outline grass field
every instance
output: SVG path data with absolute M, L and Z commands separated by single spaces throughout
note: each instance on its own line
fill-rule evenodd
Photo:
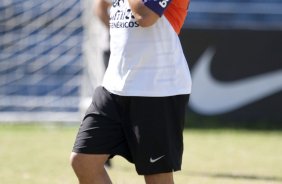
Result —
M 175 184 L 271 184 L 282 183 L 282 132 L 277 131 L 255 131 L 233 130 L 185 130 L 185 148 L 182 171 L 175 174 Z M 77 127 L 50 125 L 33 126 L 31 125 L 0 125 L 0 184 L 73 184 L 77 183 L 74 175 L 69 165 L 68 160 L 76 132 Z M 127 163 L 123 158 L 115 157 L 113 161 L 113 168 L 108 171 L 114 184 L 139 184 L 144 183 L 142 176 L 136 175 L 133 165 Z

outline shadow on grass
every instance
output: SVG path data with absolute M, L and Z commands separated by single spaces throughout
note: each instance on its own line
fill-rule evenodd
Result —
M 246 120 L 242 120 L 243 118 L 240 120 L 232 120 L 223 116 L 201 116 L 196 114 L 192 112 L 186 112 L 185 127 L 185 128 L 192 129 L 190 128 L 197 129 L 229 129 L 250 130 L 257 130 L 278 131 L 282 131 L 282 121 L 278 121 L 258 120 L 254 121 Z
M 282 178 L 280 177 L 271 176 L 267 176 L 249 175 L 239 174 L 221 173 L 216 173 L 198 172 L 188 172 L 184 174 L 186 174 L 192 176 L 198 176 L 205 177 L 218 178 L 235 179 L 252 180 L 270 181 L 274 181 L 281 182 L 282 180 Z

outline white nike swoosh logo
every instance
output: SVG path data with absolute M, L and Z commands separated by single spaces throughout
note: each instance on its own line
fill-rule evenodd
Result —
M 155 159 L 151 158 L 150 159 L 150 163 L 154 163 L 163 158 L 165 155 L 163 155 Z
M 191 96 L 189 104 L 192 109 L 196 112 L 207 115 L 214 115 L 229 112 L 254 102 L 274 94 L 282 91 L 282 71 L 280 68 L 279 70 L 242 79 L 232 82 L 225 82 L 217 81 L 211 74 L 210 68 L 210 64 L 215 54 L 215 48 L 209 47 L 203 54 L 199 59 L 195 65 L 192 72 L 193 86 L 193 90 Z

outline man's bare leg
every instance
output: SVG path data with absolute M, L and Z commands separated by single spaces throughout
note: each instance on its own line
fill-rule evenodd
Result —
M 70 159 L 72 167 L 79 181 L 79 184 L 111 184 L 111 181 L 104 167 L 104 165 L 107 160 L 109 156 L 110 155 L 100 155 L 84 154 L 76 153 L 72 152 Z
M 169 173 L 163 173 L 159 174 L 147 175 L 143 176 L 145 177 L 146 184 L 174 184 L 173 177 L 173 173 L 171 172 Z

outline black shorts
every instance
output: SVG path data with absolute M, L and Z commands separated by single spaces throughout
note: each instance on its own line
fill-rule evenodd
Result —
M 111 158 L 116 155 L 120 155 L 124 157 L 129 161 L 135 164 L 137 173 L 141 175 L 146 175 L 176 171 L 181 169 L 182 156 L 183 150 L 183 134 L 185 111 L 189 97 L 189 95 L 181 95 L 165 97 L 133 97 L 119 96 L 111 93 L 102 87 L 98 87 L 95 91 L 93 100 L 85 115 L 81 125 L 74 145 L 73 152 L 88 154 L 109 154 Z

